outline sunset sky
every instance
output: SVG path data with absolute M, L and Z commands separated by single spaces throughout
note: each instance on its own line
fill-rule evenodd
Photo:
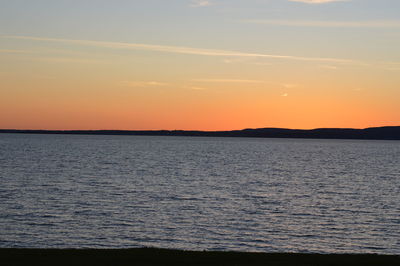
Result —
M 121 129 L 125 130 L 146 129 L 223 130 L 268 127 L 302 128 L 335 127 L 363 128 L 373 126 L 400 125 L 400 0 L 390 0 L 181 0 L 0 0 L 0 129 Z

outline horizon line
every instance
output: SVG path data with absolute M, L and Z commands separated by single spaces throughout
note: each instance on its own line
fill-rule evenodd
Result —
M 328 129 L 351 130 L 362 130 L 374 128 L 383 128 L 396 127 L 400 127 L 400 125 L 396 126 L 372 126 L 359 128 L 347 127 L 326 127 L 304 128 L 300 128 L 278 127 L 270 127 L 248 128 L 237 129 L 223 130 L 210 130 L 188 129 L 26 129 L 0 128 L 0 132 L 3 131 L 37 131 L 60 132 L 73 132 L 94 131 L 107 131 L 130 132 L 158 132 L 167 131 L 172 132 L 176 131 L 197 132 L 227 132 L 248 130 L 269 129 L 295 130 L 303 130 L 308 131 L 324 129 Z

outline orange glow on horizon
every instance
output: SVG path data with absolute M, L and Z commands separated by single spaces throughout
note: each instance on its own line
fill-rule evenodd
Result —
M 379 66 L 373 67 L 340 64 L 336 67 L 321 67 L 321 63 L 305 61 L 274 61 L 264 64 L 253 62 L 227 63 L 219 58 L 211 58 L 194 55 L 161 54 L 157 57 L 144 52 L 127 56 L 95 54 L 93 61 L 65 60 L 57 61 L 18 54 L 14 55 L 0 55 L 0 60 L 6 63 L 8 69 L 0 70 L 0 129 L 47 129 L 62 130 L 99 129 L 122 130 L 232 130 L 270 127 L 308 129 L 325 127 L 344 128 L 363 128 L 377 126 L 396 126 L 400 124 L 400 110 L 398 106 L 400 77 L 396 71 L 386 71 Z

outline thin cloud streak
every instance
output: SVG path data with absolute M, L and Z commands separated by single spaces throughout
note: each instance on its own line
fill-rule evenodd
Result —
M 297 84 L 284 83 L 283 85 L 282 83 L 282 86 L 288 89 L 294 88 L 298 86 Z
M 333 70 L 337 70 L 338 68 L 338 67 L 330 65 L 320 65 L 319 68 Z
M 191 90 L 200 91 L 207 90 L 207 88 L 195 86 L 187 86 L 183 87 L 183 88 Z
M 400 28 L 400 20 L 388 20 L 366 21 L 329 21 L 295 20 L 245 20 L 242 22 L 248 23 L 259 24 L 274 25 L 283 26 L 306 27 L 318 27 L 345 28 Z
M 121 82 L 122 87 L 123 86 L 130 87 L 161 87 L 169 85 L 166 83 L 156 81 L 125 81 Z
M 335 2 L 345 2 L 350 0 L 290 0 L 288 1 L 295 2 L 299 2 L 309 4 L 323 4 Z
M 199 7 L 205 7 L 213 5 L 214 4 L 210 1 L 204 0 L 193 0 L 191 6 L 192 7 L 196 8 Z
M 51 51 L 47 54 L 57 53 L 57 55 L 52 55 L 44 56 L 44 51 L 36 50 L 27 50 L 5 49 L 0 49 L 0 54 L 5 54 L 24 55 L 26 59 L 33 60 L 48 61 L 66 63 L 70 62 L 77 63 L 105 63 L 105 60 L 87 59 L 83 58 L 84 54 L 78 53 L 74 53 L 67 51 L 57 50 Z M 58 55 L 66 55 L 70 57 L 62 56 Z M 72 57 L 69 55 L 73 55 Z
M 98 60 L 81 58 L 63 57 L 45 57 L 41 56 L 39 57 L 31 57 L 32 60 L 38 60 L 50 62 L 63 63 L 78 63 L 91 64 L 106 63 L 106 62 L 102 60 Z
M 20 36 L 0 36 L 3 38 L 34 41 L 62 43 L 67 44 L 88 46 L 115 49 L 141 50 L 144 51 L 153 51 L 178 54 L 206 56 L 225 57 L 236 57 L 259 58 L 264 58 L 286 60 L 306 61 L 317 62 L 326 62 L 346 64 L 360 64 L 360 62 L 348 59 L 315 57 L 308 57 L 285 55 L 264 54 L 233 51 L 225 50 L 219 50 L 195 48 L 175 46 L 154 45 L 134 43 L 111 42 L 101 41 L 79 40 L 69 39 L 47 38 L 40 37 Z
M 254 80 L 236 79 L 193 79 L 192 81 L 196 82 L 213 83 L 265 83 L 264 81 L 258 80 Z
M 7 49 L 0 49 L 0 53 L 13 54 L 29 54 L 32 52 L 23 50 Z
M 66 63 L 70 62 L 77 63 L 104 63 L 104 61 L 100 60 L 96 60 L 80 58 L 69 57 L 49 56 L 41 56 L 42 52 L 36 51 L 19 50 L 9 49 L 0 49 L 0 54 L 5 54 L 24 55 L 28 55 L 27 59 L 31 60 L 35 60 L 48 61 Z

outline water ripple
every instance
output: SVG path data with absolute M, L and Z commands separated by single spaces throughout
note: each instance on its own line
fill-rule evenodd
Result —
M 235 250 L 239 251 L 400 254 L 400 142 L 387 141 L 307 140 L 154 137 L 13 135 L 1 134 L 0 139 L 0 247 L 63 248 L 128 248 L 146 246 L 200 250 Z

